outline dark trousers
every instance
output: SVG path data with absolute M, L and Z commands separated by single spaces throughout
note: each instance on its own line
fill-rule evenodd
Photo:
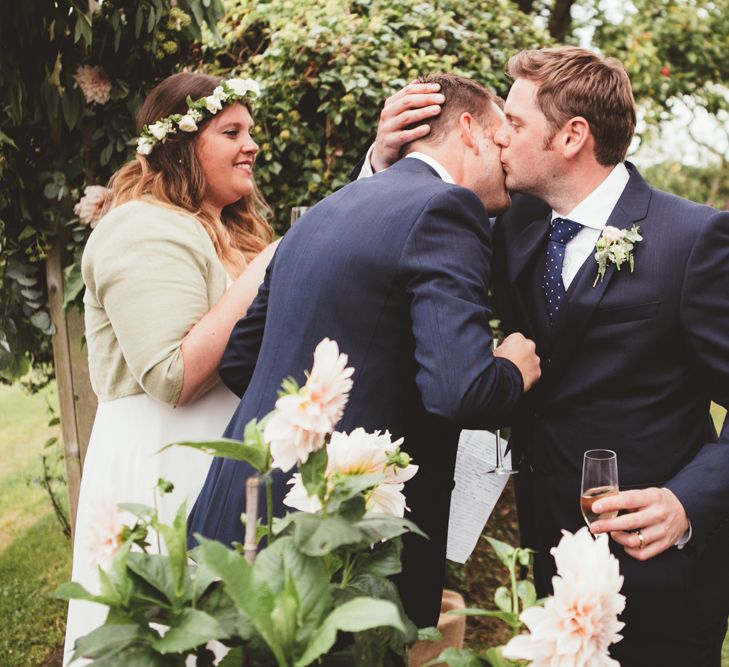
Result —
M 727 621 L 714 628 L 705 628 L 700 636 L 692 635 L 687 628 L 686 634 L 667 631 L 657 634 L 641 634 L 636 632 L 630 633 L 629 637 L 611 646 L 610 655 L 624 667 L 720 667 L 721 659 L 721 650 L 727 627 Z

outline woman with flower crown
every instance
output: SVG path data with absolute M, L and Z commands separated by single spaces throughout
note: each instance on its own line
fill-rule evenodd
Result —
M 243 316 L 256 294 L 275 247 L 267 218 L 270 211 L 255 186 L 252 170 L 258 148 L 250 135 L 253 124 L 248 104 L 260 94 L 256 81 L 237 79 L 224 80 L 200 74 L 180 73 L 163 80 L 147 97 L 137 117 L 142 130 L 135 160 L 122 167 L 110 180 L 110 208 L 90 236 L 82 261 L 87 342 L 91 380 L 99 405 L 84 466 L 76 524 L 72 579 L 94 593 L 99 591 L 98 567 L 113 550 L 123 526 L 117 503 L 153 504 L 158 479 L 170 480 L 175 489 L 157 501 L 161 519 L 169 523 L 183 500 L 191 507 L 204 481 L 211 458 L 189 448 L 160 449 L 173 441 L 217 438 L 223 431 L 239 400 L 218 381 L 217 368 L 234 322 Z M 104 623 L 107 607 L 90 602 L 76 601 L 70 603 L 64 661 L 70 660 L 75 640 Z

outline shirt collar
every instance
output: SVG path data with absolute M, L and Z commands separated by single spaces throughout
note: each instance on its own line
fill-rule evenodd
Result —
M 565 216 L 560 216 L 556 211 L 552 210 L 552 218 L 561 217 L 577 222 L 584 226 L 599 230 L 604 228 L 613 210 L 624 190 L 630 178 L 630 174 L 623 163 L 618 163 L 600 185 L 596 188 L 569 213 Z
M 410 153 L 405 156 L 407 158 L 415 158 L 424 162 L 436 171 L 436 172 L 444 182 L 454 184 L 455 182 L 447 170 L 436 160 L 432 157 L 423 153 L 415 151 Z

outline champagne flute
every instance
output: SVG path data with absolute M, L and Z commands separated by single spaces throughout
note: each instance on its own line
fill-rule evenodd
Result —
M 617 510 L 598 514 L 592 511 L 593 503 L 606 496 L 617 495 L 619 491 L 618 482 L 617 457 L 615 451 L 604 449 L 596 449 L 585 451 L 583 461 L 580 506 L 581 511 L 588 528 L 591 524 L 599 519 L 609 519 L 617 516 Z
M 517 474 L 518 470 L 504 467 L 503 462 L 503 454 L 501 445 L 502 441 L 500 431 L 500 429 L 496 429 L 495 434 L 496 441 L 495 445 L 496 449 L 496 466 L 487 472 L 492 474 L 501 475 L 510 475 Z
M 510 475 L 517 474 L 518 470 L 504 467 L 503 462 L 503 454 L 501 445 L 502 441 L 500 429 L 495 429 L 496 466 L 487 472 L 491 474 L 502 475 Z M 492 341 L 492 350 L 495 350 L 497 343 L 495 335 Z
M 291 208 L 290 225 L 292 225 L 301 217 L 307 212 L 310 207 L 308 206 L 295 206 Z

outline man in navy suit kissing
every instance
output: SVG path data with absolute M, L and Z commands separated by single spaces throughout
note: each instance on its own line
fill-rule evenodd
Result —
M 492 353 L 488 296 L 491 259 L 491 231 L 487 211 L 498 213 L 510 204 L 493 132 L 503 123 L 503 114 L 492 93 L 472 81 L 451 75 L 433 77 L 451 100 L 429 136 L 408 146 L 408 157 L 383 173 L 348 185 L 310 209 L 282 239 L 256 300 L 234 328 L 220 367 L 221 378 L 242 400 L 225 434 L 240 439 L 245 423 L 272 410 L 281 381 L 292 373 L 302 383 L 317 343 L 326 336 L 336 341 L 355 369 L 349 403 L 337 430 L 389 430 L 419 466 L 418 475 L 404 487 L 411 518 L 431 539 L 405 536 L 402 573 L 397 582 L 407 614 L 420 627 L 437 623 L 444 575 L 447 527 L 459 429 L 500 425 L 541 374 L 533 343 L 515 332 Z M 189 519 L 190 532 L 229 542 L 241 539 L 246 477 L 253 471 L 241 462 L 216 459 Z M 275 511 L 282 514 L 285 476 L 274 478 Z

